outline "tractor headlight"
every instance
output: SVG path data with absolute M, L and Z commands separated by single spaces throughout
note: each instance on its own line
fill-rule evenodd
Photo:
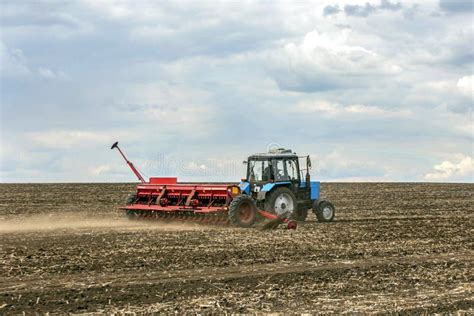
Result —
M 231 196 L 234 197 L 240 194 L 240 188 L 237 186 L 233 186 L 229 188 L 228 191 Z

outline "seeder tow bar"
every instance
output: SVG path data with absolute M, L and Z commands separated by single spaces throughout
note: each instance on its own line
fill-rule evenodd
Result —
M 304 221 L 309 207 L 313 206 L 313 210 L 320 221 L 331 221 L 334 216 L 334 206 L 329 202 L 319 198 L 319 182 L 310 182 L 308 170 L 312 164 L 306 156 L 306 176 L 303 181 L 302 169 L 299 169 L 299 157 L 289 151 L 285 150 L 274 153 L 251 155 L 247 162 L 247 179 L 243 179 L 239 184 L 227 183 L 179 183 L 176 177 L 150 177 L 148 182 L 127 158 L 116 142 L 110 148 L 117 149 L 127 164 L 140 182 L 136 188 L 136 192 L 128 197 L 126 205 L 121 207 L 130 219 L 141 218 L 150 218 L 168 220 L 179 220 L 205 223 L 228 224 L 240 227 L 250 227 L 254 226 L 258 218 L 265 218 L 271 220 L 263 228 L 275 228 L 284 222 L 289 229 L 296 229 L 297 221 Z

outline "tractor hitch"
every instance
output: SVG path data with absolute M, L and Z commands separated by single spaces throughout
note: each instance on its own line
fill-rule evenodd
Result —
M 296 229 L 297 227 L 297 222 L 293 220 L 289 219 L 285 217 L 281 217 L 275 214 L 271 213 L 258 209 L 257 212 L 262 216 L 270 220 L 269 222 L 265 224 L 262 228 L 262 230 L 275 229 L 281 224 L 284 223 L 288 224 L 287 225 L 287 229 Z

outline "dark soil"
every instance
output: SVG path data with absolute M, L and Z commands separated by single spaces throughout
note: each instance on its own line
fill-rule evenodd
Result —
M 474 184 L 349 184 L 328 183 L 322 186 L 323 194 L 336 205 L 336 220 L 332 223 L 318 223 L 313 214 L 294 231 L 281 228 L 274 231 L 126 220 L 118 208 L 134 186 L 129 184 L 0 184 L 0 313 L 45 312 L 91 312 L 242 313 L 271 312 L 283 314 L 313 312 L 331 313 L 386 312 L 429 313 L 473 313 L 473 252 Z

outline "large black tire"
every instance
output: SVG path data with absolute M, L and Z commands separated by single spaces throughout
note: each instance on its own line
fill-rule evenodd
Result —
M 305 222 L 308 214 L 308 209 L 304 207 L 299 207 L 301 208 L 297 208 L 297 209 L 293 214 L 293 219 L 297 221 L 304 222 Z
M 284 215 L 285 211 L 291 210 L 292 216 L 297 212 L 297 201 L 296 197 L 293 192 L 289 189 L 285 187 L 279 187 L 269 193 L 271 194 L 265 199 L 264 207 L 266 211 L 279 215 Z
M 253 226 L 257 218 L 257 207 L 255 202 L 252 197 L 245 194 L 241 194 L 233 199 L 229 205 L 229 209 L 228 216 L 229 220 L 234 226 L 248 228 Z
M 314 201 L 312 209 L 316 216 L 319 222 L 332 222 L 335 216 L 335 209 L 334 205 L 330 202 L 326 200 L 318 200 Z

